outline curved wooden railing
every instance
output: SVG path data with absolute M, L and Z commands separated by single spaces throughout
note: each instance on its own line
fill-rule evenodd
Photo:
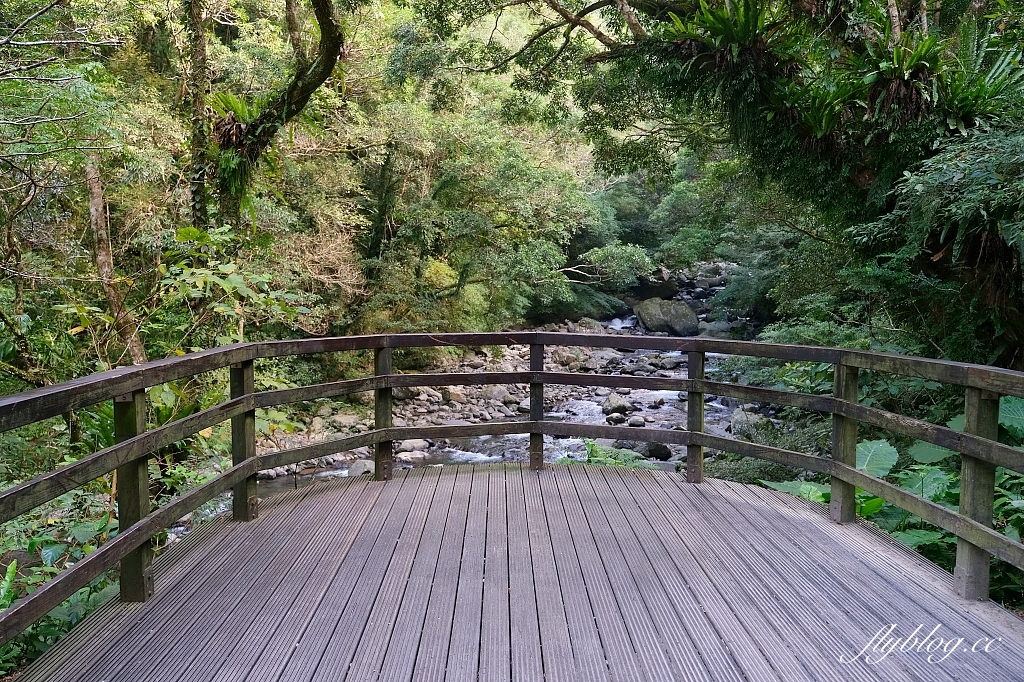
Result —
M 102 573 L 120 563 L 121 599 L 142 602 L 152 593 L 150 538 L 178 519 L 223 492 L 233 488 L 233 517 L 244 522 L 255 517 L 257 471 L 373 444 L 377 480 L 391 478 L 393 441 L 412 437 L 437 438 L 529 433 L 531 468 L 543 468 L 543 435 L 619 438 L 686 445 L 688 481 L 702 480 L 704 447 L 760 458 L 829 475 L 832 481 L 830 505 L 832 519 L 840 523 L 855 521 L 855 490 L 860 487 L 959 537 L 954 581 L 958 595 L 971 599 L 987 598 L 990 554 L 1024 570 L 1024 546 L 991 528 L 996 466 L 1024 473 L 1024 451 L 997 443 L 999 396 L 1024 396 L 1024 373 L 984 366 L 854 350 L 708 339 L 520 332 L 512 333 L 373 335 L 243 343 L 113 370 L 0 398 L 0 433 L 107 400 L 113 400 L 116 444 L 0 493 L 0 524 L 117 469 L 119 535 L 0 614 L 0 644 L 7 641 Z M 956 512 L 856 469 L 857 424 L 864 423 L 957 451 L 962 455 L 961 504 Z M 689 394 L 686 430 L 674 430 L 543 421 L 544 384 L 677 390 Z M 833 457 L 826 458 L 704 433 L 704 393 L 799 408 L 833 415 Z M 392 427 L 391 389 L 397 387 L 485 384 L 530 384 L 530 420 L 450 426 Z M 367 391 L 375 390 L 375 430 L 258 456 L 255 447 L 255 409 Z M 230 418 L 234 466 L 151 513 L 147 464 L 150 453 Z M 857 403 L 858 372 L 862 369 L 912 376 L 965 387 L 966 423 L 964 433 Z M 835 379 L 833 396 L 789 392 L 706 380 L 703 367 L 708 353 L 834 364 Z M 545 345 L 680 351 L 688 354 L 687 378 L 660 378 L 544 371 Z M 391 349 L 408 347 L 521 345 L 530 345 L 530 371 L 444 374 L 392 374 Z M 254 390 L 255 359 L 355 350 L 375 351 L 374 377 L 260 392 Z M 230 366 L 230 398 L 223 403 L 146 431 L 146 387 Z

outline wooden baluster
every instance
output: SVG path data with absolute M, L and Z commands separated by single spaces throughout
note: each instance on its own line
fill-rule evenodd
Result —
M 834 461 L 855 467 L 858 430 L 858 420 L 833 414 L 832 457 Z M 836 477 L 831 477 L 830 516 L 835 523 L 848 523 L 856 520 L 856 487 Z M 856 403 L 858 399 L 859 368 L 837 363 L 834 368 L 834 398 Z
M 382 481 L 391 480 L 393 475 L 393 441 L 387 440 L 374 445 L 375 480 Z M 392 389 L 388 387 L 375 389 L 375 429 L 384 429 L 392 427 Z M 375 357 L 374 362 L 375 374 L 379 376 L 392 374 L 392 348 L 380 348 L 375 350 Z
M 544 417 L 544 383 L 535 382 L 530 384 L 530 420 L 534 422 L 542 421 Z M 537 433 L 531 433 L 529 446 L 530 468 L 534 470 L 542 470 L 544 466 L 544 449 L 543 434 Z M 530 344 L 530 372 L 543 372 L 545 348 L 543 344 Z
M 992 527 L 996 465 L 962 454 L 959 513 L 986 526 Z M 954 578 L 956 593 L 963 599 L 984 600 L 989 598 L 989 583 L 990 557 L 989 553 L 964 539 L 958 537 Z M 965 398 L 965 432 L 987 438 L 994 441 L 998 440 L 999 395 L 976 388 L 967 388 Z
M 233 465 L 237 465 L 256 456 L 255 410 L 250 410 L 231 418 L 232 454 Z M 233 490 L 233 518 L 237 521 L 252 521 L 257 515 L 257 477 L 253 475 L 238 483 Z M 254 362 L 250 360 L 230 365 L 230 398 L 235 399 L 255 392 L 254 379 Z
M 122 533 L 146 516 L 150 512 L 148 455 L 117 467 L 116 471 L 117 485 L 117 502 L 119 529 Z M 121 600 L 127 602 L 145 602 L 153 594 L 152 549 L 148 542 L 123 558 L 120 563 L 120 590 Z M 146 428 L 146 390 L 137 390 L 132 393 L 116 397 L 114 401 L 114 432 L 116 441 L 121 442 L 144 432 Z
M 692 390 L 687 393 L 687 430 L 693 433 L 704 432 L 704 393 Z M 693 483 L 700 483 L 704 476 L 704 446 L 690 443 L 687 447 L 687 466 L 686 473 L 687 481 Z M 688 352 L 687 365 L 687 378 L 691 380 L 703 381 L 705 374 L 705 353 L 702 351 Z

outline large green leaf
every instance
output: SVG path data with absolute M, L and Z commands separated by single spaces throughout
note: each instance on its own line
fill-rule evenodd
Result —
M 857 468 L 872 476 L 881 478 L 887 475 L 895 464 L 898 458 L 898 453 L 894 447 L 885 440 L 877 440 L 873 441 L 863 441 L 857 444 Z
M 1024 429 L 1024 399 L 1014 396 L 1005 396 L 1000 399 L 999 414 L 999 423 L 1005 426 Z
M 885 504 L 885 500 L 879 497 L 872 497 L 860 502 L 858 502 L 856 511 L 857 515 L 865 518 L 875 515 L 882 509 Z
M 822 503 L 826 501 L 824 494 L 829 491 L 823 489 L 828 487 L 803 481 L 793 481 L 777 482 L 760 480 L 759 483 L 768 487 L 799 497 Z
M 46 566 L 53 566 L 56 561 L 62 556 L 67 549 L 67 545 L 62 543 L 52 544 L 43 546 L 40 551 L 42 560 Z
M 943 496 L 952 484 L 952 479 L 949 474 L 936 467 L 917 467 L 911 470 L 900 472 L 901 487 L 911 491 L 918 495 L 934 501 Z
M 924 464 L 932 464 L 943 460 L 956 453 L 955 452 L 937 445 L 923 441 L 917 441 L 909 448 L 908 453 L 915 461 Z
M 913 529 L 909 530 L 893 533 L 893 537 L 910 548 L 916 548 L 922 545 L 931 544 L 940 541 L 944 538 L 944 534 L 940 532 L 920 529 Z
M 1024 440 L 1024 400 L 1015 396 L 1005 396 L 1000 399 L 999 412 L 999 421 L 1000 425 L 1007 429 L 1017 440 Z

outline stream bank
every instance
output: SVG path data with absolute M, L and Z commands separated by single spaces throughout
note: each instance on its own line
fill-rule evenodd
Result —
M 544 420 L 671 429 L 685 428 L 687 407 L 684 395 L 674 391 L 545 385 Z M 394 425 L 399 426 L 459 425 L 498 421 L 526 420 L 529 410 L 528 385 L 394 388 Z M 685 378 L 687 357 L 681 352 L 636 351 L 549 346 L 544 370 L 602 374 Z M 412 439 L 396 443 L 395 466 L 399 468 L 453 464 L 528 461 L 528 434 L 438 440 Z M 727 264 L 710 264 L 660 283 L 663 300 L 685 302 L 699 322 L 699 335 L 720 338 L 744 338 L 749 332 L 745 318 L 713 320 L 710 299 L 727 285 Z M 303 430 L 261 442 L 259 450 L 269 452 L 372 430 L 372 393 L 356 397 L 366 403 L 361 409 L 340 403 L 324 403 Z M 358 475 L 372 472 L 372 452 L 366 447 L 316 460 L 260 472 L 260 496 L 307 483 L 319 477 Z M 709 395 L 705 397 L 705 427 L 708 432 L 724 436 L 746 432 L 773 416 L 757 405 L 742 405 L 732 398 Z M 467 349 L 456 366 L 445 369 L 455 372 L 527 372 L 530 352 L 527 346 Z M 613 335 L 670 335 L 646 330 L 634 314 L 599 322 L 587 319 L 544 325 L 539 331 L 585 332 Z M 597 439 L 596 444 L 634 450 L 665 469 L 685 468 L 685 447 L 624 440 Z M 545 460 L 586 459 L 588 446 L 584 439 L 545 436 Z M 718 358 L 709 353 L 708 368 L 713 369 Z M 657 289 L 648 288 L 645 293 L 658 293 Z M 643 301 L 630 302 L 638 307 Z

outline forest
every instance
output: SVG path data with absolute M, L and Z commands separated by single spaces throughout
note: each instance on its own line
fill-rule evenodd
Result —
M 0 394 L 10 394 L 113 368 L 243 341 L 355 334 L 523 329 L 624 316 L 647 288 L 710 264 L 727 264 L 729 281 L 708 303 L 708 321 L 748 320 L 737 338 L 886 351 L 1024 370 L 1024 41 L 1024 5 L 1015 0 L 185 0 L 5 0 L 0 11 Z M 109 482 L 100 482 L 73 500 L 80 512 L 51 526 L 46 514 L 5 525 L 0 555 L 43 557 L 29 574 L 9 570 L 0 587 L 0 609 L 116 532 Z M 0 484 L 6 488 L 113 442 L 110 409 L 98 407 L 0 436 Z M 955 509 L 959 459 L 869 432 L 863 442 L 893 458 L 883 474 Z M 933 383 L 865 378 L 861 399 L 944 424 L 963 412 L 963 396 Z M 0 654 L 0 678 L 35 656 L 95 604 L 110 582 L 102 582 Z M 716 371 L 755 384 L 831 393 L 831 373 L 809 363 L 775 365 L 749 360 Z M 154 474 L 165 494 L 196 484 L 199 474 L 185 463 L 228 457 L 227 437 L 219 431 L 182 443 Z M 344 362 L 281 360 L 258 375 L 260 386 L 281 387 L 365 374 L 372 359 L 362 356 Z M 159 424 L 222 401 L 225 388 L 196 381 L 168 383 L 151 391 L 152 421 Z M 784 413 L 785 428 L 749 437 L 794 449 L 828 450 L 828 424 Z M 889 529 L 942 565 L 950 566 L 955 537 L 901 517 Z M 1018 541 L 1024 524 L 1024 479 L 1001 471 L 996 525 Z M 1024 444 L 1024 408 L 1010 401 L 1001 416 L 1003 442 Z M 993 596 L 1020 609 L 1021 573 L 1006 569 L 994 579 Z M 293 429 L 313 414 L 261 413 L 260 429 Z M 396 355 L 401 369 L 453 361 L 442 352 Z M 749 482 L 770 478 L 727 459 L 714 474 Z M 829 494 L 813 481 L 774 483 L 819 502 Z

